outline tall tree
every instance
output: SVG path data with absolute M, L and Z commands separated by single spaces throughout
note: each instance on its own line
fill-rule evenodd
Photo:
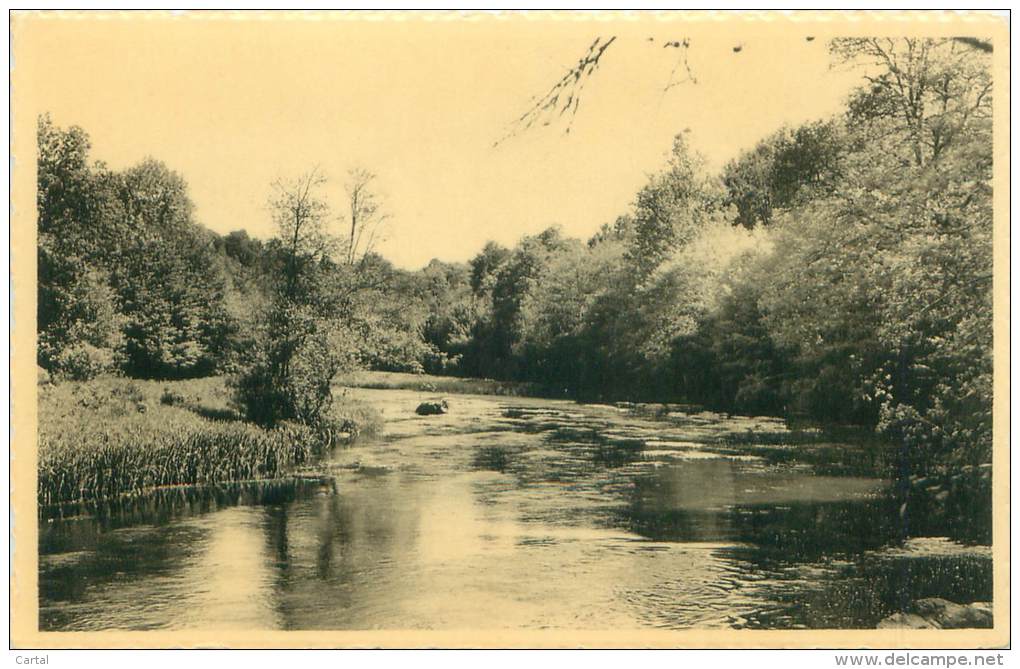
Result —
M 727 190 L 727 202 L 736 207 L 736 223 L 748 228 L 771 224 L 775 214 L 806 199 L 831 192 L 839 183 L 841 158 L 845 151 L 846 140 L 840 123 L 835 119 L 807 124 L 793 129 L 785 128 L 766 138 L 753 149 L 745 152 L 723 168 L 722 180 Z
M 919 167 L 936 160 L 973 124 L 990 123 L 992 110 L 992 81 L 987 52 L 971 43 L 953 38 L 843 38 L 832 41 L 831 49 L 836 58 L 846 64 L 862 68 L 867 85 L 858 90 L 850 100 L 849 118 L 875 129 L 868 139 L 873 139 L 894 130 L 898 139 L 905 138 L 911 160 Z M 876 123 L 881 118 L 885 124 Z
M 223 352 L 215 349 L 219 329 L 223 327 L 221 309 L 226 280 L 214 262 L 212 239 L 193 220 L 194 209 L 183 178 L 159 162 L 151 159 L 112 177 L 110 183 L 113 199 L 105 213 L 125 232 L 116 263 L 111 269 L 112 280 L 123 299 L 123 309 L 127 319 L 127 371 L 134 376 L 180 376 L 207 373 L 213 369 Z
M 636 269 L 635 278 L 639 282 L 645 278 L 679 247 L 687 243 L 714 217 L 722 214 L 722 192 L 705 171 L 704 158 L 692 150 L 682 133 L 675 137 L 666 169 L 651 176 L 647 185 L 637 194 L 632 223 L 632 244 L 629 254 L 630 261 Z
M 256 325 L 254 341 L 242 371 L 234 380 L 237 400 L 250 419 L 261 424 L 271 425 L 283 420 L 297 420 L 331 432 L 336 428 L 329 420 L 332 398 L 331 386 L 337 373 L 351 364 L 356 353 L 350 334 L 344 295 L 337 288 L 331 268 L 336 266 L 330 259 L 339 242 L 328 233 L 330 209 L 321 192 L 327 182 L 317 169 L 292 180 L 278 180 L 273 185 L 269 205 L 278 234 L 269 245 L 280 272 L 271 297 Z
M 346 216 L 346 223 L 349 228 L 349 234 L 347 240 L 346 259 L 347 265 L 353 265 L 358 260 L 373 252 L 382 232 L 382 226 L 389 217 L 383 210 L 381 201 L 374 187 L 377 175 L 361 167 L 350 170 L 345 186 L 348 202 L 348 212 Z
M 89 138 L 81 128 L 59 129 L 44 115 L 38 125 L 39 299 L 40 363 L 59 373 L 79 376 L 120 369 L 137 376 L 179 376 L 210 372 L 220 357 L 221 334 L 228 325 L 220 309 L 225 281 L 213 261 L 212 235 L 195 224 L 184 180 L 158 161 L 148 160 L 121 172 L 112 172 L 100 163 L 89 164 Z M 104 323 L 82 321 L 101 318 Z

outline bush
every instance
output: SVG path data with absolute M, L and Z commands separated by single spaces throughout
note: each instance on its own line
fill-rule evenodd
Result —
M 68 346 L 56 352 L 50 360 L 52 370 L 57 376 L 74 380 L 89 380 L 101 375 L 115 370 L 117 366 L 117 354 L 109 348 L 99 348 L 87 342 L 79 342 Z
M 104 273 L 85 267 L 69 288 L 51 291 L 54 299 L 53 313 L 44 314 L 50 321 L 47 327 L 40 335 L 38 358 L 41 365 L 56 376 L 76 380 L 88 380 L 117 369 L 122 361 L 124 317 L 119 313 L 117 297 Z
M 167 386 L 160 397 L 160 403 L 167 406 L 184 406 L 188 401 L 186 397 L 180 393 L 175 391 Z
M 422 366 L 424 371 L 430 374 L 444 375 L 451 376 L 457 375 L 460 371 L 463 354 L 447 354 L 434 347 L 430 347 L 425 353 Z
M 248 419 L 262 426 L 271 427 L 282 421 L 296 421 L 309 426 L 316 430 L 333 431 L 330 415 L 333 400 L 332 384 L 339 371 L 352 368 L 355 354 L 348 344 L 347 332 L 330 322 L 305 323 L 309 331 L 296 343 L 293 337 L 272 337 L 268 331 L 263 331 L 252 352 L 247 366 L 231 380 L 235 404 Z
M 260 425 L 271 425 L 282 419 L 287 401 L 286 394 L 281 386 L 277 384 L 267 361 L 258 360 L 230 379 L 230 383 L 233 393 L 233 401 L 237 408 L 250 420 Z

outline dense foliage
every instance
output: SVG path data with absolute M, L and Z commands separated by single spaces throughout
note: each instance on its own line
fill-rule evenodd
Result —
M 844 39 L 831 44 L 836 62 L 860 68 L 865 84 L 851 94 L 844 114 L 795 128 L 783 128 L 724 167 L 720 174 L 710 174 L 680 135 L 665 166 L 636 196 L 632 210 L 585 242 L 565 238 L 554 228 L 524 239 L 512 250 L 489 244 L 465 268 L 447 270 L 444 295 L 428 297 L 429 313 L 444 325 L 428 341 L 446 356 L 443 371 L 540 383 L 550 391 L 584 398 L 677 400 L 733 412 L 777 414 L 874 427 L 902 446 L 902 466 L 914 471 L 991 461 L 992 300 L 991 84 L 986 53 L 956 40 Z
M 117 369 L 139 377 L 181 377 L 207 374 L 216 369 L 231 326 L 222 309 L 227 280 L 216 257 L 212 235 L 193 221 L 193 208 L 182 179 L 160 162 L 149 160 L 119 173 L 99 164 L 89 164 L 89 141 L 82 129 L 59 130 L 45 116 L 39 121 L 38 228 L 40 364 L 58 374 L 81 379 Z
M 901 446 L 903 467 L 915 472 L 991 461 L 992 309 L 991 82 L 987 52 L 955 39 L 851 39 L 832 42 L 835 62 L 860 69 L 863 81 L 839 116 L 779 130 L 714 174 L 680 134 L 662 170 L 650 176 L 629 210 L 586 241 L 566 238 L 556 227 L 525 237 L 511 249 L 490 242 L 467 264 L 434 261 L 418 272 L 400 271 L 371 251 L 372 225 L 386 218 L 367 172 L 353 171 L 346 189 L 350 213 L 337 226 L 318 174 L 275 185 L 270 204 L 279 234 L 266 242 L 239 231 L 222 237 L 198 226 L 182 179 L 153 159 L 119 173 L 88 160 L 89 140 L 81 129 L 58 130 L 44 117 L 39 124 L 39 362 L 58 377 L 85 378 L 109 371 L 161 379 L 233 371 L 238 403 L 249 419 L 266 426 L 286 421 L 328 425 L 332 382 L 355 366 L 532 383 L 551 393 L 589 399 L 637 399 L 691 402 L 730 412 L 776 414 L 873 427 Z

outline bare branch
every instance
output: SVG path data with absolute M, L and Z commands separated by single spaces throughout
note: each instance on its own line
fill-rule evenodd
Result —
M 989 41 L 971 37 L 953 37 L 952 39 L 957 42 L 961 43 L 984 52 L 989 53 L 993 53 L 993 44 Z
M 371 253 L 382 225 L 390 216 L 383 211 L 378 197 L 372 187 L 377 175 L 361 168 L 357 168 L 350 171 L 345 189 L 348 197 L 349 213 L 346 221 L 349 226 L 349 233 L 345 260 L 348 265 L 354 265 L 359 258 Z M 361 243 L 367 238 L 367 243 Z
M 569 114 L 565 133 L 569 133 L 574 118 L 579 107 L 584 86 L 598 68 L 601 59 L 606 50 L 616 41 L 616 35 L 604 40 L 600 35 L 592 43 L 577 64 L 572 68 L 526 111 L 512 123 L 510 128 L 505 135 L 495 142 L 493 146 L 497 146 L 512 137 L 540 122 L 546 126 L 564 115 Z
M 684 40 L 667 42 L 663 48 L 676 48 L 680 50 L 680 54 L 670 74 L 669 80 L 663 90 L 664 94 L 672 88 L 686 82 L 697 83 L 689 64 L 688 57 L 690 43 L 688 38 L 682 39 Z M 682 64 L 686 72 L 686 79 L 678 81 L 675 80 L 676 73 Z

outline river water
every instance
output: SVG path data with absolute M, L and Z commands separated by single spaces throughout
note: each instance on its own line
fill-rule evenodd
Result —
M 453 395 L 448 415 L 420 417 L 413 410 L 427 395 L 413 391 L 357 390 L 351 394 L 378 407 L 386 420 L 383 433 L 336 452 L 325 466 L 336 485 L 316 485 L 264 494 L 226 491 L 154 502 L 132 510 L 40 522 L 40 628 L 44 630 L 155 629 L 398 629 L 869 628 L 919 597 L 938 596 L 958 602 L 991 601 L 991 550 L 938 537 L 900 539 L 899 519 L 884 481 L 868 474 L 868 450 L 856 444 L 794 443 L 781 421 L 700 413 L 650 417 L 634 410 L 550 400 Z

